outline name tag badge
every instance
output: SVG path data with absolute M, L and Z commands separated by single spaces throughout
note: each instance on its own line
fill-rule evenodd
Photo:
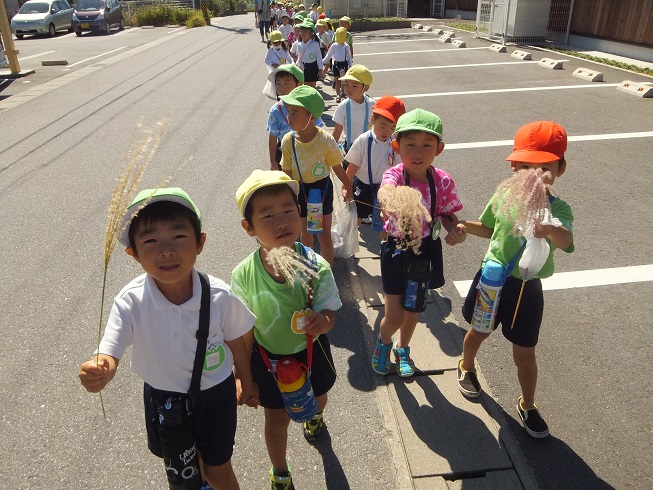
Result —
M 388 166 L 391 167 L 394 165 L 394 153 L 389 153 L 388 156 Z
M 309 307 L 305 309 L 302 309 L 294 312 L 293 316 L 291 320 L 291 329 L 295 334 L 299 334 L 303 335 L 305 326 L 306 318 L 312 311 Z
M 287 59 L 285 58 L 280 58 L 280 64 L 285 64 L 287 63 Z
M 432 221 L 431 229 L 432 227 L 432 240 L 435 240 L 440 236 L 441 230 L 442 225 L 440 219 Z
M 221 366 L 224 362 L 226 357 L 226 353 L 222 344 L 218 344 L 211 346 L 206 350 L 204 364 L 204 370 L 211 371 L 216 369 Z

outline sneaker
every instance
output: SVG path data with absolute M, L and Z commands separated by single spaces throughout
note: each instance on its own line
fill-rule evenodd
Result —
M 381 340 L 380 335 L 379 335 L 374 353 L 372 359 L 372 367 L 374 371 L 378 374 L 385 375 L 389 373 L 390 367 L 390 352 L 393 346 L 393 342 L 392 339 L 390 344 L 384 344 Z
M 324 426 L 323 415 L 321 411 L 315 415 L 312 419 L 308 421 L 303 423 L 304 435 L 308 442 L 312 442 L 316 440 L 321 433 Z
M 549 434 L 548 426 L 539 413 L 538 409 L 534 404 L 534 407 L 529 409 L 522 409 L 522 397 L 520 396 L 518 400 L 517 410 L 522 424 L 529 435 L 535 438 L 546 438 Z
M 295 490 L 292 480 L 291 474 L 289 470 L 280 474 L 275 474 L 272 467 L 269 474 L 270 476 L 270 490 Z
M 209 483 L 205 481 L 203 481 L 200 490 L 213 490 Z
M 362 219 L 362 222 L 365 224 L 371 224 L 372 222 L 372 218 L 370 214 L 368 217 Z
M 341 98 L 338 94 L 335 99 L 336 103 L 340 103 L 341 102 Z
M 480 384 L 477 378 L 476 371 L 465 371 L 462 367 L 463 359 L 459 360 L 457 374 L 458 372 L 458 385 L 461 392 L 465 397 L 475 398 L 479 396 L 481 392 Z
M 397 374 L 401 377 L 408 377 L 413 376 L 415 369 L 414 363 L 410 357 L 410 347 L 408 346 L 400 348 L 396 348 L 396 341 L 393 347 L 393 351 L 395 355 L 396 369 Z

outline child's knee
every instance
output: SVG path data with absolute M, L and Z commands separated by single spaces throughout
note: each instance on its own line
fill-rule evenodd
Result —
M 224 488 L 237 488 L 237 480 L 230 460 L 223 464 L 218 466 L 203 465 L 204 478 L 211 483 L 212 486 L 217 489 Z M 221 486 L 215 486 L 217 485 L 223 485 Z
M 532 366 L 536 364 L 535 347 L 524 347 L 514 344 L 513 345 L 513 360 L 515 365 L 519 368 L 523 368 Z

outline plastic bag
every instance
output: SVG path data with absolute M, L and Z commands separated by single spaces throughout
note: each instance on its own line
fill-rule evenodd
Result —
M 359 246 L 357 214 L 355 202 L 353 200 L 345 204 L 344 210 L 340 214 L 338 221 L 332 228 L 331 233 L 334 246 L 334 258 L 348 258 L 358 252 Z
M 277 99 L 276 87 L 274 83 L 270 82 L 269 78 L 266 82 L 262 91 L 263 94 L 272 99 L 275 100 Z M 268 65 L 266 65 L 266 66 L 268 70 L 268 75 L 273 71 L 272 67 Z
M 522 279 L 526 281 L 536 276 L 546 262 L 551 248 L 545 238 L 535 238 L 534 233 L 533 224 L 524 231 L 523 235 L 526 240 L 526 245 L 518 265 Z M 541 223 L 543 225 L 561 226 L 561 222 L 556 218 L 552 218 L 549 213 Z
M 257 28 L 257 30 L 260 26 L 258 18 L 255 18 L 255 28 Z

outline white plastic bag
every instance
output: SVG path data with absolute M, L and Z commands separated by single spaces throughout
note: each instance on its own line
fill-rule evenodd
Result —
M 357 214 L 355 202 L 353 200 L 345 204 L 344 210 L 340 214 L 338 221 L 332 228 L 331 233 L 334 246 L 334 254 L 335 258 L 348 258 L 358 252 L 359 246 Z
M 266 95 L 267 97 L 272 99 L 275 100 L 277 99 L 276 87 L 274 83 L 270 82 L 270 80 L 268 79 L 262 91 L 262 94 Z M 272 67 L 268 65 L 266 65 L 266 67 L 268 71 L 268 75 L 273 71 Z
M 526 245 L 518 265 L 522 279 L 526 281 L 536 276 L 546 262 L 551 248 L 545 238 L 534 238 L 534 226 L 530 224 L 524 232 L 523 235 L 526 240 Z M 549 213 L 541 223 L 543 225 L 551 225 L 557 227 L 561 226 L 561 222 L 556 218 L 552 218 Z

